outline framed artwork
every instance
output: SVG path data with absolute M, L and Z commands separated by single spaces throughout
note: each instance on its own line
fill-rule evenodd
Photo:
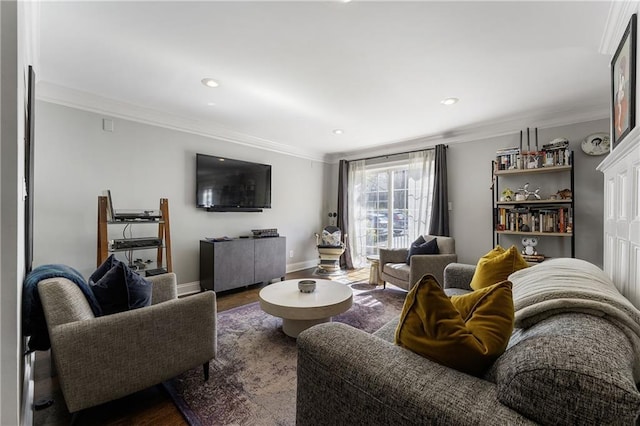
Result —
M 636 14 L 633 14 L 616 51 L 611 62 L 611 72 L 612 114 L 612 149 L 635 127 L 636 79 Z

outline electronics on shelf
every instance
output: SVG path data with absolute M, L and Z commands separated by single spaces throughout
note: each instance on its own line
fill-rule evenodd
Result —
M 155 238 L 152 237 L 148 238 L 138 238 L 116 239 L 109 241 L 109 250 L 122 250 L 138 248 L 144 247 L 148 247 L 153 248 L 162 246 L 163 242 L 161 238 Z
M 268 229 L 257 229 L 251 230 L 254 238 L 276 237 L 280 237 L 279 236 L 277 228 L 272 228 Z
M 109 221 L 156 221 L 162 218 L 161 212 L 156 210 L 114 210 L 111 194 L 110 190 L 104 190 L 103 192 L 107 198 L 107 216 Z

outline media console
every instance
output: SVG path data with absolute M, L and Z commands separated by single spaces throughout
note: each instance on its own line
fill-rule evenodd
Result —
M 271 238 L 236 238 L 222 241 L 200 240 L 200 285 L 202 290 L 212 290 L 219 292 L 273 280 L 277 278 L 284 280 L 286 269 L 286 237 L 273 237 Z

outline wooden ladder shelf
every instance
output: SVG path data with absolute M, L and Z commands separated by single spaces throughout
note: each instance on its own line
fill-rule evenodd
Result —
M 167 272 L 173 272 L 172 265 L 170 229 L 169 207 L 168 198 L 161 198 L 159 207 L 161 216 L 160 220 L 150 221 L 137 221 L 135 220 L 114 222 L 109 220 L 108 213 L 108 198 L 105 196 L 98 196 L 98 203 L 97 238 L 97 266 L 99 266 L 110 256 L 108 233 L 108 225 L 121 224 L 157 224 L 158 228 L 158 237 L 163 242 L 162 246 L 157 247 L 156 268 L 165 268 Z M 150 248 L 144 248 L 145 251 Z

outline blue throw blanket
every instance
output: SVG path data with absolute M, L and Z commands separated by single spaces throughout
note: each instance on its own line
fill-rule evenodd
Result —
M 102 316 L 101 309 L 91 289 L 81 274 L 75 269 L 65 265 L 55 264 L 50 264 L 37 267 L 30 272 L 25 279 L 23 285 L 22 309 L 23 323 L 23 336 L 30 336 L 28 344 L 29 351 L 40 350 L 47 350 L 51 347 L 44 313 L 37 288 L 37 285 L 40 281 L 51 278 L 66 278 L 73 282 L 81 289 L 87 300 L 95 316 Z

